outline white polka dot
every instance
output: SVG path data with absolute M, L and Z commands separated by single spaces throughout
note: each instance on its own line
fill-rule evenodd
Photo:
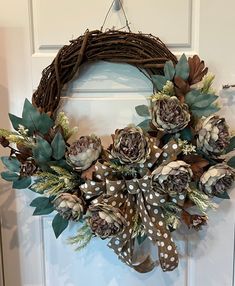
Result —
M 175 203 L 177 203 L 177 200 L 174 198 L 171 200 Z
M 119 245 L 120 241 L 119 240 L 115 240 L 115 244 L 118 245 Z
M 98 170 L 98 166 L 95 166 L 95 170 L 97 171 Z
M 152 167 L 152 163 L 148 163 L 147 167 L 148 166 L 150 169 Z
M 119 179 L 116 183 L 118 184 L 116 185 L 120 185 L 121 183 L 121 181 Z
M 160 201 L 161 203 L 165 203 L 165 199 L 160 199 Z
M 127 234 L 125 232 L 123 235 L 124 240 L 127 236 Z
M 161 247 L 164 247 L 165 244 L 162 240 L 161 245 Z
M 108 168 L 104 165 L 102 165 L 102 169 L 104 169 L 104 170 Z
M 167 259 L 168 258 L 168 254 L 164 254 L 164 258 Z
M 172 250 L 172 246 L 170 245 L 166 248 L 170 251 Z
M 133 185 L 129 185 L 129 189 L 132 190 L 134 189 L 134 186 Z
M 178 145 L 177 144 L 173 144 L 172 147 L 173 149 L 177 149 L 178 147 Z
M 180 195 L 179 198 L 180 200 L 184 200 L 185 196 L 184 195 Z
M 148 237 L 148 239 L 152 241 L 153 240 L 152 237 Z
M 101 175 L 100 176 L 99 174 L 95 176 L 99 179 L 101 179 Z
M 133 209 L 130 209 L 130 214 L 134 213 L 133 212 Z
M 159 158 L 160 154 L 161 153 L 156 153 L 155 156 L 157 158 Z
M 95 198 L 92 202 L 95 204 L 99 203 L 98 202 L 97 198 L 96 200 Z
M 127 253 L 125 252 L 123 252 L 124 256 L 127 256 Z
M 145 217 L 143 218 L 144 222 L 147 222 L 147 218 Z
M 113 186 L 111 186 L 110 189 L 110 191 L 115 191 L 115 187 Z
M 161 233 L 159 232 L 157 232 L 157 236 L 161 237 Z
M 143 188 L 144 187 L 147 187 L 147 184 L 146 183 L 142 183 Z
M 144 168 L 144 164 L 142 163 L 138 166 L 140 166 L 140 168 Z
M 121 246 L 120 248 L 118 248 L 119 253 L 122 249 Z
M 128 201 L 127 204 L 127 206 L 130 206 L 130 201 Z
M 149 224 L 152 228 L 154 226 L 152 222 L 149 222 Z
M 153 217 L 151 217 L 151 220 L 154 222 L 157 220 Z
M 108 176 L 109 174 L 109 172 L 105 172 L 104 175 L 104 176 Z
M 164 152 L 163 154 L 163 158 L 164 156 L 165 158 L 169 155 L 168 154 Z
M 95 181 L 91 181 L 90 184 L 93 186 L 96 184 Z
M 158 214 L 159 210 L 158 212 L 158 209 L 154 209 L 154 213 L 157 214 Z
M 149 229 L 148 232 L 151 234 L 153 234 L 153 230 Z
M 92 197 L 90 195 L 86 195 L 86 198 L 89 199 Z
M 175 261 L 175 259 L 176 258 L 172 257 L 170 259 L 171 262 Z
M 163 226 L 163 222 L 161 221 L 160 220 L 158 224 L 160 225 L 158 226 Z
M 150 210 L 151 208 L 151 206 L 149 205 L 147 205 L 147 209 Z
M 145 175 L 143 179 L 145 180 L 148 180 L 149 177 L 146 175 L 146 177 Z
M 167 263 L 166 268 L 169 268 L 171 266 L 168 264 Z
M 150 193 L 149 197 L 152 201 L 153 198 L 153 195 L 151 194 Z
M 164 238 L 167 238 L 168 236 L 167 232 L 166 234 L 165 232 L 163 235 Z
M 158 196 L 159 198 L 160 194 L 156 192 L 154 193 L 157 198 Z
M 96 187 L 95 190 L 95 191 L 99 191 L 100 189 L 100 187 Z
M 160 253 L 160 257 L 164 257 L 164 253 Z

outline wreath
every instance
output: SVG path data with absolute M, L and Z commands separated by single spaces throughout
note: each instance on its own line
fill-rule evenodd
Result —
M 171 234 L 183 224 L 197 231 L 207 224 L 207 209 L 216 207 L 212 197 L 229 198 L 227 191 L 232 185 L 234 178 L 235 157 L 228 159 L 227 154 L 235 149 L 235 137 L 231 137 L 225 119 L 215 113 L 219 111 L 218 98 L 212 86 L 214 78 L 197 55 L 188 58 L 184 55 L 177 59 L 159 38 L 141 33 L 114 31 L 98 31 L 88 31 L 61 49 L 51 64 L 43 70 L 40 83 L 32 98 L 32 104 L 26 99 L 23 107 L 22 118 L 8 114 L 15 131 L 0 129 L 0 142 L 3 147 L 9 148 L 10 156 L 0 158 L 8 170 L 1 173 L 2 178 L 11 182 L 14 189 L 28 189 L 40 195 L 29 204 L 35 208 L 33 215 L 45 215 L 56 212 L 52 225 L 56 238 L 65 230 L 71 220 L 77 222 L 78 228 L 77 234 L 68 240 L 79 249 L 85 247 L 93 237 L 109 240 L 108 245 L 117 255 L 119 259 L 139 272 L 150 272 L 159 262 L 152 260 L 150 252 L 140 253 L 141 245 L 151 243 L 156 246 L 162 271 L 172 271 L 178 266 L 178 253 Z M 132 64 L 151 80 L 153 85 L 153 94 L 147 99 L 148 105 L 135 106 L 136 113 L 144 120 L 137 126 L 132 124 L 116 130 L 112 136 L 112 144 L 106 150 L 102 146 L 101 139 L 95 135 L 82 136 L 73 143 L 69 139 L 77 130 L 69 126 L 69 120 L 64 112 L 57 112 L 62 89 L 77 76 L 81 65 L 99 60 Z

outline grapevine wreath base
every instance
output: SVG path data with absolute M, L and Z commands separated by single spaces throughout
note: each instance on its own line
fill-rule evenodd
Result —
M 170 234 L 182 224 L 199 231 L 207 222 L 207 209 L 216 207 L 212 200 L 214 196 L 225 199 L 229 198 L 227 191 L 232 185 L 234 178 L 235 157 L 226 155 L 235 148 L 235 137 L 231 137 L 225 119 L 215 113 L 219 110 L 218 97 L 212 87 L 214 76 L 208 73 L 208 69 L 197 55 L 187 59 L 184 54 L 178 60 L 159 39 L 151 35 L 117 31 L 86 31 L 86 33 L 62 48 L 49 66 L 43 70 L 41 81 L 32 98 L 32 104 L 26 99 L 21 118 L 11 114 L 9 116 L 15 131 L 0 129 L 0 143 L 10 150 L 10 157 L 2 157 L 2 161 L 8 170 L 1 173 L 2 178 L 12 183 L 15 189 L 29 189 L 41 195 L 30 203 L 35 209 L 33 215 L 44 215 L 57 211 L 52 223 L 56 238 L 68 227 L 69 220 L 79 223 L 77 236 L 69 239 L 70 243 L 77 245 L 77 249 L 83 248 L 95 236 L 109 240 L 108 244 L 122 261 L 139 272 L 150 272 L 158 263 L 152 259 L 150 253 L 139 254 L 140 247 L 143 242 L 156 245 L 160 264 L 163 271 L 172 271 L 178 266 L 178 256 L 176 246 Z M 63 112 L 56 112 L 60 101 L 61 89 L 78 74 L 81 64 L 102 60 L 132 64 L 141 70 L 153 83 L 153 94 L 147 99 L 150 104 L 135 106 L 136 112 L 144 120 L 137 126 L 132 124 L 116 130 L 112 136 L 112 143 L 108 149 L 103 148 L 100 138 L 95 135 L 82 136 L 72 143 L 68 140 L 77 129 L 69 127 L 69 120 Z M 197 208 L 196 212 L 192 212 L 192 206 Z

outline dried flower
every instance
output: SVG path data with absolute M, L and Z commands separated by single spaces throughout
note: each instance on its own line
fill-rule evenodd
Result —
M 144 163 L 149 156 L 151 149 L 150 150 L 149 138 L 140 127 L 138 127 L 131 125 L 123 129 L 117 129 L 113 137 L 113 143 L 111 151 L 112 156 L 119 159 L 121 163 L 125 164 L 125 163 L 129 164 L 138 163 Z
M 152 100 L 152 124 L 159 130 L 169 133 L 175 133 L 185 128 L 188 124 L 190 120 L 190 115 L 188 111 L 188 106 L 185 104 L 181 104 L 177 97 L 173 96 L 171 97 L 167 95 L 164 95 L 160 96 L 156 99 Z
M 58 196 L 57 196 L 53 202 L 55 208 L 60 214 L 64 219 L 69 220 L 77 221 L 82 217 L 84 210 L 84 208 L 83 201 L 78 197 L 74 194 L 67 193 L 63 193 Z
M 235 178 L 235 174 L 233 170 L 227 165 L 225 163 L 221 163 L 211 167 L 201 176 L 199 186 L 201 190 L 205 193 L 210 196 L 217 195 L 221 195 L 229 189 L 232 185 Z
M 188 189 L 190 181 L 191 181 L 192 173 L 191 168 L 190 170 L 190 165 L 180 160 L 176 160 L 178 161 L 173 161 L 169 163 L 166 165 L 162 165 L 153 171 L 152 176 L 152 183 L 154 190 L 169 194 L 173 196 L 174 195 L 179 194 Z
M 101 142 L 100 138 L 99 138 L 94 135 L 90 135 L 92 136 L 84 136 L 80 137 L 80 139 L 71 144 L 71 145 L 66 153 L 66 159 L 69 165 L 71 165 L 74 169 L 78 171 L 82 171 L 88 169 L 92 164 L 92 163 L 98 159 L 102 150 Z
M 230 140 L 228 126 L 226 123 L 224 118 L 220 118 L 219 116 L 214 115 L 207 118 L 202 119 L 199 123 L 196 129 L 197 129 L 198 135 L 197 143 L 197 147 L 206 153 L 212 155 L 220 155 L 228 145 Z
M 89 208 L 90 216 L 88 220 L 88 223 L 95 234 L 103 239 L 114 236 L 122 232 L 125 224 L 126 224 L 125 220 L 120 210 L 109 205 L 103 204 L 98 204 L 94 205 L 91 205 Z

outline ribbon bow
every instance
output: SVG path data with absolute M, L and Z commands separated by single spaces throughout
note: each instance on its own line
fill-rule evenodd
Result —
M 153 144 L 151 150 L 150 159 L 144 164 L 140 164 L 140 173 L 138 178 L 128 180 L 124 179 L 118 180 L 114 177 L 115 170 L 99 162 L 95 165 L 94 180 L 88 180 L 80 187 L 86 199 L 95 197 L 91 204 L 103 203 L 118 208 L 123 212 L 126 224 L 122 232 L 111 239 L 107 246 L 113 249 L 120 259 L 128 265 L 140 272 L 148 272 L 152 270 L 156 264 L 151 258 L 149 254 L 140 260 L 137 255 L 136 260 L 135 245 L 135 235 L 136 215 L 140 217 L 143 228 L 146 235 L 151 242 L 158 247 L 158 254 L 161 267 L 165 271 L 173 271 L 178 265 L 178 256 L 177 251 L 168 227 L 165 223 L 161 206 L 165 203 L 168 198 L 168 194 L 160 194 L 152 188 L 152 180 L 151 173 L 149 169 L 154 165 L 166 164 L 175 159 L 181 150 L 176 142 L 172 140 L 168 144 L 164 146 L 162 150 Z M 178 199 L 174 198 L 173 199 L 178 202 Z

